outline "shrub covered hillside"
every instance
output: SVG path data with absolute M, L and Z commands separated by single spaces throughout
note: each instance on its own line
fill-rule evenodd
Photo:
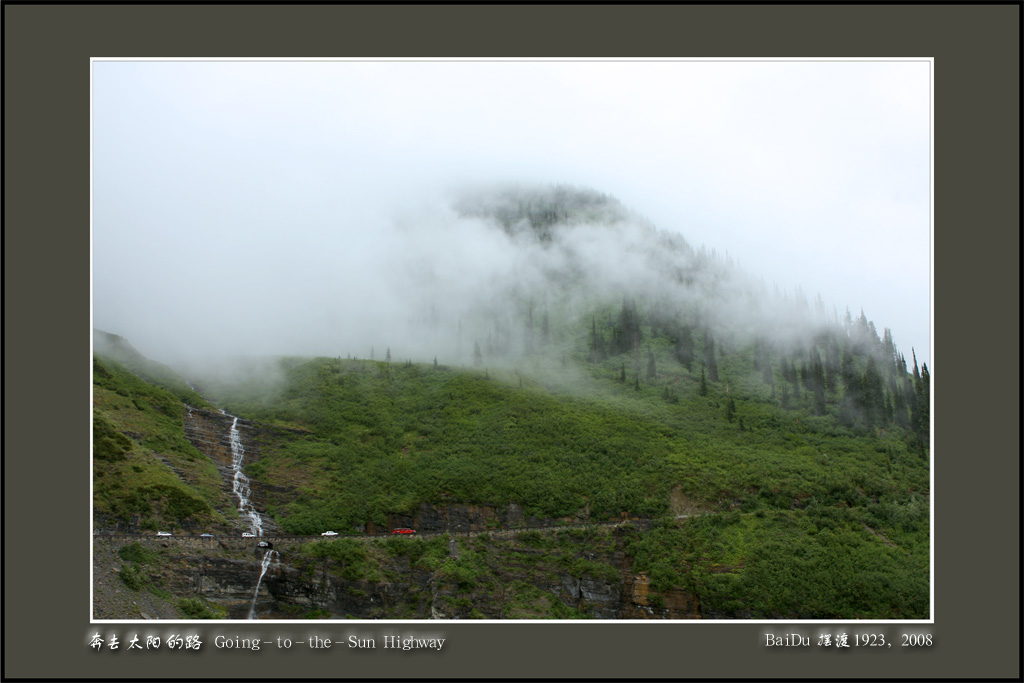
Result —
M 225 517 L 237 517 L 233 505 L 223 492 L 221 478 L 214 463 L 198 451 L 185 439 L 182 420 L 186 409 L 180 397 L 133 374 L 111 357 L 96 355 L 93 361 L 93 494 L 94 524 L 98 529 L 135 529 L 154 530 L 202 529 L 225 526 Z
M 693 325 L 685 341 L 679 324 L 650 325 L 651 313 L 627 301 L 620 310 L 593 317 L 563 347 L 518 357 L 518 366 L 457 368 L 436 364 L 331 358 L 278 360 L 276 373 L 250 373 L 246 382 L 209 384 L 208 389 L 231 412 L 279 429 L 262 448 L 263 458 L 245 469 L 250 478 L 272 485 L 298 487 L 292 496 L 269 511 L 285 530 L 308 535 L 327 529 L 353 530 L 370 521 L 383 524 L 388 513 L 413 514 L 422 502 L 442 506 L 453 499 L 483 505 L 519 504 L 527 516 L 551 519 L 584 515 L 595 521 L 631 517 L 664 519 L 631 546 L 640 570 L 649 572 L 655 589 L 686 588 L 696 591 L 707 615 L 886 618 L 927 617 L 929 558 L 929 469 L 925 419 L 913 398 L 926 392 L 927 372 L 906 373 L 900 357 L 881 340 L 871 341 L 869 324 L 823 332 L 809 347 L 784 352 L 734 338 L 716 347 L 712 332 Z M 636 342 L 610 344 L 633 319 Z M 892 361 L 883 365 L 876 358 L 888 349 Z M 673 504 L 682 497 L 690 509 Z

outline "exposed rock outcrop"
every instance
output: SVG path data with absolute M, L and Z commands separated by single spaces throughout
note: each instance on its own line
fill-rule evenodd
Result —
M 514 503 L 505 506 L 479 505 L 456 501 L 435 504 L 421 503 L 414 515 L 388 514 L 386 525 L 379 525 L 369 522 L 357 531 L 378 533 L 401 527 L 412 527 L 423 533 L 448 533 L 495 531 L 528 527 L 541 527 L 562 524 L 586 524 L 595 522 L 624 521 L 634 518 L 627 513 L 622 513 L 617 520 L 592 519 L 587 508 L 580 509 L 575 515 L 556 518 L 542 518 L 525 515 L 522 508 Z
M 683 590 L 656 592 L 645 574 L 636 572 L 625 547 L 636 528 L 610 527 L 594 533 L 576 549 L 569 542 L 554 543 L 555 531 L 526 538 L 509 531 L 484 537 L 464 536 L 440 537 L 441 551 L 447 558 L 424 563 L 416 555 L 378 541 L 345 539 L 344 543 L 360 543 L 362 561 L 338 559 L 345 554 L 316 557 L 298 548 L 309 540 L 273 538 L 275 557 L 260 581 L 265 549 L 257 546 L 255 539 L 143 538 L 96 537 L 108 555 L 122 545 L 137 543 L 159 552 L 161 559 L 147 568 L 154 584 L 180 598 L 199 597 L 226 610 L 228 618 L 247 619 L 254 599 L 258 617 L 284 619 L 310 617 L 377 619 L 512 619 L 551 618 L 638 619 L 701 619 L 698 597 Z M 393 544 L 407 539 L 386 539 Z
M 184 418 L 184 433 L 189 442 L 216 464 L 221 476 L 222 490 L 233 497 L 234 466 L 230 432 L 233 424 L 236 426 L 244 453 L 243 465 L 259 461 L 260 451 L 256 437 L 257 432 L 250 421 L 215 411 L 186 406 L 187 412 Z M 250 501 L 263 520 L 264 533 L 275 533 L 278 528 L 272 519 L 266 516 L 266 489 L 259 481 L 249 479 Z

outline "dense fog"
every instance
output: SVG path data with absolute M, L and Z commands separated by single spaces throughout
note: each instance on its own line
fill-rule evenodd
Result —
M 473 346 L 504 326 L 517 326 L 510 338 L 522 345 L 522 326 L 548 313 L 563 320 L 582 315 L 596 298 L 618 301 L 627 293 L 679 304 L 701 301 L 722 325 L 785 336 L 823 317 L 864 312 L 880 329 L 891 328 L 900 350 L 930 364 L 930 63 L 906 60 L 885 62 L 405 61 L 250 62 L 96 61 L 93 68 L 93 326 L 125 337 L 146 356 L 178 366 L 231 356 L 325 355 L 468 363 Z M 508 213 L 511 196 L 551 230 L 535 231 L 536 219 Z M 579 209 L 544 219 L 541 205 Z

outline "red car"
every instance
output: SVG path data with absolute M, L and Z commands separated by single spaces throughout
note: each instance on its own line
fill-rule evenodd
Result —
M 409 528 L 397 528 L 392 531 L 392 534 L 415 534 L 417 530 Z

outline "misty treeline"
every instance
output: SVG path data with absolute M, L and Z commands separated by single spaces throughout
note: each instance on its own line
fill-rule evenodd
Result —
M 493 219 L 509 234 L 517 234 L 526 231 L 532 232 L 540 241 L 549 242 L 555 238 L 554 228 L 559 224 L 580 223 L 607 224 L 629 219 L 631 215 L 617 199 L 593 190 L 565 185 L 557 185 L 546 187 L 530 187 L 509 185 L 484 189 L 477 188 L 473 192 L 464 194 L 454 201 L 454 208 L 459 215 Z
M 537 353 L 611 368 L 620 383 L 660 387 L 666 400 L 675 401 L 692 380 L 702 397 L 713 391 L 730 393 L 743 375 L 760 377 L 770 399 L 788 410 L 809 409 L 815 416 L 832 415 L 844 426 L 862 431 L 895 427 L 907 431 L 921 452 L 929 446 L 930 374 L 926 363 L 919 364 L 912 349 L 910 366 L 887 327 L 881 335 L 862 310 L 855 318 L 848 308 L 842 316 L 817 296 L 812 306 L 800 289 L 791 294 L 770 289 L 714 250 L 694 249 L 678 235 L 662 232 L 626 210 L 616 199 L 594 191 L 566 186 L 536 187 L 510 186 L 467 193 L 453 203 L 459 214 L 490 222 L 514 238 L 518 249 L 535 248 L 535 260 L 544 264 L 539 278 L 526 276 L 506 283 L 487 302 L 444 322 L 432 306 L 431 326 L 456 328 L 456 359 L 464 360 L 471 351 L 473 366 L 514 365 Z M 719 368 L 723 358 L 730 358 L 730 372 L 724 378 Z
M 895 346 L 890 329 L 885 329 L 882 338 L 862 311 L 855 321 L 848 310 L 841 321 L 825 321 L 804 343 L 783 344 L 773 343 L 770 334 L 756 334 L 744 344 L 727 331 L 718 332 L 699 311 L 682 316 L 656 304 L 643 313 L 634 299 L 624 299 L 617 315 L 594 316 L 591 321 L 588 344 L 588 360 L 595 365 L 617 357 L 621 359 L 621 381 L 626 382 L 628 363 L 637 382 L 667 381 L 678 368 L 671 366 L 659 373 L 653 346 L 671 347 L 670 359 L 690 372 L 701 372 L 701 394 L 706 396 L 708 383 L 720 383 L 719 360 L 723 355 L 739 355 L 740 366 L 758 375 L 784 409 L 811 407 L 815 415 L 834 414 L 844 426 L 862 429 L 895 426 L 912 431 L 922 447 L 928 447 L 930 379 L 927 363 L 919 366 L 912 351 L 913 371 L 909 373 L 906 358 Z M 716 346 L 716 334 L 722 334 L 730 342 Z M 675 397 L 669 385 L 665 385 L 667 399 Z M 640 358 L 645 359 L 645 373 L 639 373 Z

